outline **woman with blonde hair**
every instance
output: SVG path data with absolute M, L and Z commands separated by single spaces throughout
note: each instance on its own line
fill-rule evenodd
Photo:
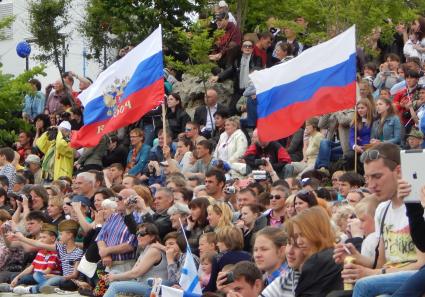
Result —
M 302 266 L 301 273 L 298 284 L 295 290 L 295 296 L 325 296 L 332 291 L 342 289 L 343 285 L 341 276 L 342 266 L 335 263 L 333 259 L 333 251 L 336 238 L 331 226 L 329 216 L 323 208 L 319 206 L 314 206 L 304 210 L 286 222 L 285 227 L 288 233 L 289 238 L 294 238 L 296 243 L 301 249 L 306 258 Z
M 146 206 L 148 207 L 152 207 L 153 199 L 150 189 L 148 187 L 140 185 L 136 185 L 131 188 L 144 200 Z
M 225 119 L 225 131 L 221 135 L 213 155 L 217 159 L 219 159 L 229 163 L 233 163 L 237 162 L 244 154 L 248 146 L 248 142 L 246 137 L 240 128 L 240 122 L 239 117 L 235 116 Z
M 232 221 L 233 215 L 231 209 L 227 203 L 221 202 L 219 202 L 208 206 L 207 211 L 208 214 L 207 219 L 209 223 L 210 228 L 216 232 L 218 231 L 222 228 L 228 226 L 232 226 Z

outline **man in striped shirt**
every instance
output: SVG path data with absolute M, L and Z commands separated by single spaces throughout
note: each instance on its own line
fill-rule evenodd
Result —
M 137 245 L 137 237 L 129 232 L 128 228 L 124 222 L 124 218 L 127 198 L 118 195 L 117 200 L 117 206 L 116 211 L 104 224 L 96 239 L 99 250 L 99 254 L 102 260 L 102 262 L 110 272 L 116 274 L 131 270 L 135 262 Z

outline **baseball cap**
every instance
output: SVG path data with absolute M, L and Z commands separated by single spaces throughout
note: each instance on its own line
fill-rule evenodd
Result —
M 424 134 L 420 131 L 416 129 L 411 129 L 410 133 L 406 135 L 408 136 L 406 137 L 412 137 L 422 139 L 424 138 Z
M 40 160 L 39 156 L 38 156 L 34 154 L 30 154 L 30 156 L 29 154 L 25 160 L 26 163 L 31 163 L 40 164 L 41 161 Z
M 62 121 L 59 125 L 58 127 L 61 128 L 65 129 L 70 131 L 71 129 L 71 124 L 67 121 Z
M 77 195 L 73 196 L 73 197 L 71 201 L 74 202 L 81 202 L 82 205 L 89 207 L 91 206 L 91 202 L 90 199 L 84 196 L 80 195 Z

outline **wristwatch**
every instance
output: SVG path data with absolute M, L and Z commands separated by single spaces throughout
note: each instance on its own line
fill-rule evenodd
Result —
M 381 268 L 381 274 L 386 274 L 386 268 Z

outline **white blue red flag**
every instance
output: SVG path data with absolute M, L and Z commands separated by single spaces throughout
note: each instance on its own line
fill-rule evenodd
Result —
M 161 26 L 147 38 L 122 58 L 114 63 L 101 73 L 93 84 L 78 96 L 84 107 L 84 125 L 78 132 L 74 132 L 71 139 L 71 146 L 76 147 L 91 147 L 97 145 L 103 135 L 135 122 L 148 112 L 163 102 L 164 93 L 162 38 Z
M 250 76 L 255 86 L 258 104 L 257 109 L 258 120 L 257 125 L 259 138 L 263 141 L 272 141 L 289 136 L 299 129 L 305 121 L 311 117 L 354 107 L 356 100 L 356 59 L 355 30 L 354 26 L 332 39 L 306 50 L 299 56 L 286 62 L 264 70 L 253 72 Z
M 182 268 L 181 275 L 179 282 L 180 285 L 183 290 L 188 293 L 202 294 L 200 283 L 198 276 L 197 270 L 193 256 L 190 250 L 190 248 L 187 248 L 186 256 L 185 259 L 184 264 Z

